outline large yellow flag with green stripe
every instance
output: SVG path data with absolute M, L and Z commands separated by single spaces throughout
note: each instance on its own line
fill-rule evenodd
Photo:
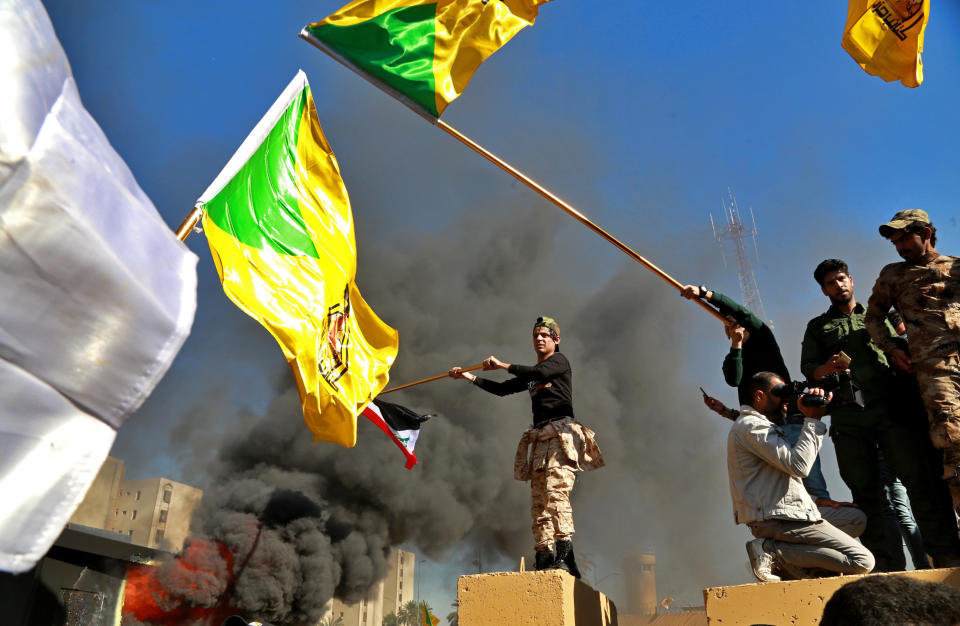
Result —
M 479 65 L 523 28 L 534 23 L 539 6 L 550 0 L 355 0 L 320 22 L 305 26 L 300 36 L 319 47 L 418 111 L 435 118 L 440 116 L 448 104 L 460 95 Z
M 260 322 L 278 341 L 295 375 L 306 422 L 316 439 L 353 447 L 356 442 L 356 416 L 388 382 L 388 371 L 398 352 L 398 333 L 379 319 L 364 301 L 355 285 L 356 249 L 349 198 L 334 155 L 321 130 L 307 78 L 301 70 L 197 202 L 203 213 L 203 227 L 225 292 L 241 309 Z

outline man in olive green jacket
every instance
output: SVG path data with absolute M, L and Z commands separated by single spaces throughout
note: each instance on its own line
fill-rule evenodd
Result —
M 888 571 L 892 556 L 884 538 L 882 503 L 877 455 L 878 447 L 892 469 L 905 485 L 927 551 L 933 558 L 935 567 L 955 563 L 960 553 L 960 546 L 948 491 L 940 479 L 934 453 L 926 434 L 925 415 L 901 415 L 893 409 L 897 404 L 891 392 L 896 386 L 887 357 L 872 341 L 865 323 L 866 309 L 854 299 L 852 278 L 845 263 L 837 259 L 827 259 L 816 268 L 813 275 L 832 304 L 827 311 L 809 322 L 804 336 L 801 355 L 801 370 L 809 380 L 816 381 L 828 374 L 848 371 L 862 394 L 862 407 L 852 395 L 850 388 L 838 390 L 830 408 L 831 422 L 830 434 L 834 444 L 841 476 L 850 489 L 855 503 L 868 515 L 867 527 L 861 539 L 877 559 L 876 571 Z M 850 357 L 849 370 L 841 356 L 841 351 Z M 895 333 L 888 323 L 887 331 L 891 336 Z

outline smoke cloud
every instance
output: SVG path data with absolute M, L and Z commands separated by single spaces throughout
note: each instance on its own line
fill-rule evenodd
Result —
M 379 315 L 401 330 L 401 351 L 390 375 L 397 383 L 476 362 L 493 353 L 509 362 L 534 362 L 530 334 L 534 318 L 542 314 L 557 317 L 562 329 L 561 349 L 573 363 L 575 409 L 580 421 L 596 430 L 608 467 L 580 475 L 574 493 L 575 547 L 593 579 L 618 569 L 623 553 L 656 548 L 659 560 L 672 566 L 661 575 L 661 587 L 682 589 L 709 584 L 726 555 L 702 529 L 701 511 L 727 507 L 726 479 L 716 471 L 723 466 L 722 435 L 691 393 L 680 345 L 688 306 L 633 262 L 594 283 L 575 284 L 563 277 L 584 270 L 578 259 L 600 243 L 589 239 L 561 250 L 556 245 L 572 226 L 554 211 L 511 189 L 485 212 L 469 212 L 437 233 L 399 234 L 396 241 L 361 251 L 360 289 Z M 356 449 L 313 443 L 303 423 L 298 397 L 288 369 L 278 367 L 273 399 L 263 412 L 240 414 L 212 447 L 220 418 L 203 420 L 204 412 L 217 410 L 217 392 L 202 396 L 172 433 L 196 468 L 215 449 L 194 531 L 229 549 L 235 578 L 227 590 L 230 605 L 246 615 L 281 624 L 301 624 L 318 618 L 324 604 L 334 595 L 347 601 L 358 601 L 385 573 L 385 557 L 390 546 L 406 546 L 437 560 L 470 545 L 508 565 L 531 551 L 528 485 L 512 478 L 512 461 L 519 435 L 531 421 L 526 393 L 499 399 L 461 381 L 442 380 L 391 395 L 390 400 L 438 416 L 425 423 L 416 449 L 421 464 L 407 472 L 396 446 L 362 418 Z

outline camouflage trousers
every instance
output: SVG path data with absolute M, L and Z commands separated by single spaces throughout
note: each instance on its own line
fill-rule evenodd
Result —
M 588 471 L 604 466 L 604 460 L 594 437 L 594 432 L 571 418 L 567 417 L 525 431 L 519 441 L 515 460 L 514 475 L 517 480 L 531 480 L 531 512 L 535 551 L 552 550 L 555 541 L 570 539 L 574 531 L 570 494 L 574 484 L 576 471 Z
M 926 359 L 914 363 L 919 386 L 928 417 L 930 437 L 934 447 L 943 452 L 944 478 L 948 480 L 955 510 L 960 504 L 960 355 L 954 354 L 942 358 Z
M 570 497 L 575 480 L 575 472 L 571 467 L 556 466 L 533 472 L 531 479 L 531 506 L 532 528 L 536 551 L 552 551 L 555 541 L 569 540 L 574 532 L 574 527 Z

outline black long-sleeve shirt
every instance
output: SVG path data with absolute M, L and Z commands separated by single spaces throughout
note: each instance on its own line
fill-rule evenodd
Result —
M 553 419 L 564 417 L 574 417 L 572 402 L 572 373 L 569 362 L 563 354 L 556 352 L 543 361 L 531 366 L 511 364 L 507 371 L 515 377 L 499 382 L 477 377 L 473 383 L 485 391 L 499 396 L 503 396 L 527 390 L 531 396 L 534 425 L 538 427 Z

